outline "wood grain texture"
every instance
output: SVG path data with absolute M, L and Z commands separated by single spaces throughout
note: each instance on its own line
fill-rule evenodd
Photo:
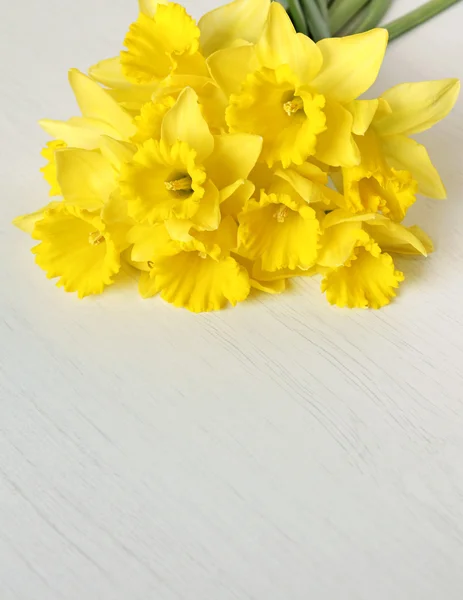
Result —
M 461 101 L 447 121 L 423 136 L 448 187 L 448 202 L 419 201 L 409 218 L 430 231 L 438 250 L 428 261 L 403 261 L 407 279 L 397 302 L 381 312 L 349 312 L 329 307 L 314 281 L 302 281 L 282 297 L 262 297 L 220 314 L 194 316 L 157 301 L 143 301 L 121 285 L 98 298 L 81 302 L 55 288 L 34 265 L 27 238 L 8 224 L 14 216 L 45 203 L 47 191 L 38 170 L 42 163 L 39 151 L 46 138 L 34 124 L 41 117 L 65 118 L 76 111 L 65 75 L 70 66 L 83 68 L 116 51 L 137 6 L 129 0 L 26 0 L 4 4 L 0 26 L 1 76 L 0 114 L 2 182 L 0 233 L 0 599 L 8 600 L 460 600 L 463 596 L 463 168 L 463 107 Z M 390 47 L 375 93 L 399 82 L 463 75 L 462 3 Z M 217 2 L 191 0 L 185 4 L 197 17 Z M 395 3 L 394 17 L 420 3 L 403 0 Z

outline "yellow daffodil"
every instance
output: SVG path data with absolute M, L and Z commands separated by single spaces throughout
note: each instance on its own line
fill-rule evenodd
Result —
M 199 47 L 200 32 L 196 24 L 181 5 L 169 1 L 169 3 L 158 3 L 152 14 L 140 13 L 136 22 L 132 24 L 124 42 L 127 49 L 121 53 L 121 63 L 123 72 L 127 79 L 139 84 L 143 84 L 161 81 L 168 76 L 181 60 L 196 53 Z
M 302 34 L 297 34 L 287 14 L 280 4 L 275 2 L 270 5 L 269 15 L 262 34 L 255 45 L 243 44 L 219 50 L 208 57 L 208 64 L 215 79 L 230 99 L 226 119 L 231 131 L 239 131 L 261 135 L 264 140 L 262 157 L 270 166 L 279 161 L 287 168 L 291 163 L 300 164 L 313 155 L 330 166 L 351 166 L 359 163 L 359 152 L 352 137 L 355 116 L 357 130 L 361 129 L 361 124 L 371 112 L 371 103 L 356 105 L 356 99 L 370 87 L 375 80 L 382 62 L 387 42 L 387 31 L 379 29 L 345 38 L 325 39 L 316 44 Z
M 59 278 L 57 284 L 69 292 L 77 292 L 80 298 L 93 294 L 100 294 L 106 286 L 111 284 L 120 267 L 119 252 L 110 233 L 101 218 L 83 209 L 68 204 L 61 204 L 45 212 L 43 218 L 37 221 L 31 237 L 42 242 L 33 248 L 37 263 L 46 273 L 48 278 Z
M 254 260 L 260 259 L 263 269 L 267 271 L 274 271 L 285 268 L 292 269 L 307 269 L 315 264 L 317 255 L 319 234 L 319 224 L 315 211 L 303 201 L 299 201 L 287 194 L 267 194 L 262 191 L 259 203 L 253 199 L 248 202 L 243 212 L 239 216 L 239 253 L 245 257 Z
M 379 308 L 386 305 L 396 294 L 396 290 L 404 277 L 400 271 L 395 270 L 392 258 L 388 252 L 403 254 L 420 254 L 425 256 L 432 251 L 432 244 L 428 237 L 417 227 L 407 228 L 383 216 L 372 213 L 361 215 L 354 215 L 341 209 L 328 213 L 323 222 L 323 234 L 321 238 L 321 247 L 317 261 L 324 276 L 322 283 L 322 291 L 326 293 L 328 301 L 341 307 L 362 308 L 368 307 Z
M 247 271 L 230 254 L 237 244 L 237 227 L 233 219 L 229 217 L 224 219 L 216 231 L 197 234 L 188 244 L 173 242 L 177 250 L 172 251 L 172 240 L 167 239 L 168 249 L 162 249 L 162 243 L 153 242 L 154 251 L 149 265 L 150 270 L 141 274 L 139 290 L 143 297 L 149 297 L 159 293 L 164 300 L 176 306 L 186 308 L 193 312 L 206 312 L 224 308 L 228 302 L 233 305 L 246 299 L 250 290 L 250 283 Z M 159 235 L 166 241 L 166 233 L 159 229 L 150 233 Z M 147 254 L 137 255 L 145 258 Z
M 361 156 L 360 165 L 342 169 L 345 201 L 344 206 L 349 210 L 355 212 L 379 211 L 397 221 L 401 221 L 405 216 L 408 209 L 415 201 L 417 192 L 432 198 L 443 199 L 446 195 L 445 188 L 429 156 L 425 147 L 407 136 L 427 130 L 448 114 L 453 107 L 458 96 L 460 85 L 457 79 L 404 84 L 395 87 L 383 94 L 368 129 L 364 135 L 355 137 Z
M 212 135 L 199 107 L 197 94 L 190 88 L 186 88 L 173 106 L 163 116 L 160 128 L 160 139 L 150 139 L 139 146 L 138 151 L 122 171 L 121 188 L 128 202 L 129 214 L 140 223 L 152 224 L 166 221 L 171 234 L 181 240 L 191 227 L 203 230 L 215 230 L 220 222 L 220 190 L 245 179 L 257 161 L 261 147 L 261 140 L 257 136 L 245 135 Z

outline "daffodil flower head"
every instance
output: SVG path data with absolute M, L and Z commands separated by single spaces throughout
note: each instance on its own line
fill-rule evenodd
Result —
M 244 211 L 239 215 L 239 254 L 252 260 L 260 259 L 263 269 L 267 271 L 275 271 L 286 268 L 291 269 L 307 269 L 315 264 L 317 255 L 319 235 L 320 231 L 316 213 L 313 209 L 304 202 L 293 199 L 289 194 L 267 194 L 262 191 L 259 203 L 251 199 L 247 204 Z
M 200 32 L 196 24 L 181 5 L 170 2 L 165 4 L 158 2 L 154 14 L 147 15 L 141 11 L 136 22 L 132 24 L 124 42 L 127 49 L 121 53 L 121 61 L 123 72 L 127 79 L 139 84 L 144 84 L 159 81 L 168 76 L 176 66 L 178 59 L 185 55 L 191 55 L 198 51 Z
M 389 254 L 381 252 L 380 247 L 371 239 L 367 241 L 358 242 L 346 263 L 329 271 L 323 279 L 321 289 L 326 295 L 329 302 L 340 307 L 361 308 L 371 308 L 378 309 L 388 304 L 396 294 L 396 290 L 404 279 L 403 273 L 395 269 L 392 258 Z
M 250 290 L 249 273 L 229 254 L 237 245 L 236 223 L 230 217 L 223 220 L 218 230 L 199 234 L 186 244 L 177 242 L 177 253 L 161 253 L 152 261 L 149 273 L 142 274 L 139 290 L 143 297 L 148 297 L 160 293 L 162 298 L 173 305 L 186 308 L 193 312 L 207 312 L 224 308 L 228 302 L 233 305 L 246 299 Z
M 48 278 L 59 278 L 57 284 L 69 292 L 77 292 L 80 298 L 93 294 L 100 294 L 107 285 L 111 284 L 120 267 L 119 252 L 107 227 L 100 217 L 86 210 L 71 205 L 61 204 L 47 211 L 35 226 L 31 237 L 41 242 L 32 249 L 36 257 L 36 262 L 46 273 Z
M 315 154 L 317 135 L 326 130 L 326 119 L 323 109 L 326 101 L 322 95 L 313 93 L 307 88 L 301 87 L 295 76 L 287 65 L 282 65 L 273 70 L 264 67 L 257 71 L 248 75 L 239 94 L 231 96 L 226 118 L 232 132 L 242 131 L 262 136 L 264 142 L 261 160 L 265 160 L 270 167 L 280 161 L 285 168 L 293 163 L 300 165 L 310 156 Z

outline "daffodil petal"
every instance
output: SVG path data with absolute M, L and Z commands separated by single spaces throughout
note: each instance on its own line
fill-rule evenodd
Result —
M 89 68 L 89 77 L 105 86 L 113 88 L 127 88 L 133 85 L 130 81 L 127 80 L 123 73 L 120 59 L 120 55 L 112 58 L 102 60 Z
M 219 194 L 217 188 L 211 181 L 207 181 L 204 186 L 204 195 L 199 204 L 198 209 L 191 219 L 192 224 L 196 229 L 208 231 L 215 230 L 219 226 L 221 217 Z
M 135 133 L 135 129 L 132 118 L 112 99 L 108 93 L 89 77 L 75 69 L 71 69 L 69 73 L 69 80 L 79 106 L 84 117 L 92 119 L 100 120 L 107 123 L 117 131 L 118 131 L 122 139 L 127 139 Z
M 441 80 L 399 84 L 384 93 L 382 97 L 389 105 L 392 113 L 379 116 L 374 122 L 374 127 L 382 136 L 399 134 L 410 135 L 425 131 L 444 118 L 452 109 L 458 97 L 460 89 L 460 83 L 458 79 L 445 79 Z
M 208 66 L 212 76 L 227 97 L 239 91 L 243 82 L 249 73 L 257 69 L 258 63 L 255 51 L 255 47 L 251 45 L 240 45 L 240 46 L 219 50 L 211 55 L 207 61 Z
M 197 152 L 198 160 L 201 162 L 210 155 L 214 147 L 214 139 L 210 131 L 207 123 L 202 115 L 198 102 L 198 97 L 195 91 L 191 88 L 185 88 L 178 98 L 177 102 L 166 114 L 162 122 L 161 137 L 167 144 L 172 145 L 179 140 L 186 143 Z
M 214 151 L 205 162 L 205 167 L 208 174 L 220 190 L 240 179 L 246 179 L 258 160 L 262 147 L 262 139 L 260 136 L 242 133 L 224 134 L 214 136 Z
M 62 121 L 46 119 L 39 120 L 39 124 L 43 130 L 53 137 L 62 141 L 66 146 L 91 150 L 95 149 L 99 147 L 101 135 L 107 135 L 116 139 L 120 139 L 118 132 L 111 126 L 101 121 L 80 117 L 75 117 L 66 121 Z
M 150 17 L 153 17 L 159 4 L 168 4 L 168 0 L 139 0 L 139 10 L 144 14 Z
M 155 280 L 151 278 L 149 271 L 141 271 L 138 286 L 138 290 L 141 297 L 145 299 L 155 296 L 158 292 Z
M 57 151 L 56 156 L 57 179 L 61 189 L 63 197 L 68 201 L 76 199 L 90 199 L 96 201 L 96 206 L 101 205 L 106 201 L 117 186 L 115 173 L 108 161 L 98 152 L 71 148 L 67 148 Z
M 347 265 L 328 271 L 323 280 L 321 288 L 330 303 L 340 307 L 361 308 L 371 308 L 378 309 L 388 304 L 395 295 L 400 283 L 404 278 L 402 273 L 395 270 L 393 260 L 389 254 L 379 252 L 379 250 L 372 252 L 364 247 L 360 247 L 355 250 L 355 254 L 352 259 Z
M 368 235 L 362 230 L 362 221 L 346 221 L 325 229 L 320 240 L 321 246 L 317 260 L 317 264 L 326 267 L 334 268 L 343 265 L 350 257 L 356 245 L 360 241 L 368 242 Z
M 36 222 L 43 218 L 46 211 L 62 203 L 58 201 L 53 201 L 37 211 L 16 217 L 12 222 L 12 223 L 22 231 L 31 235 L 35 226 Z
M 375 99 L 371 100 L 355 100 L 345 105 L 345 108 L 351 112 L 353 119 L 352 132 L 357 135 L 364 135 L 370 126 L 378 108 L 379 100 Z
M 130 161 L 135 153 L 136 149 L 134 145 L 128 143 L 115 140 L 107 136 L 102 136 L 100 140 L 100 149 L 103 156 L 109 163 L 113 167 L 116 172 L 120 172 L 122 165 Z
M 316 153 L 316 158 L 321 161 L 331 166 L 354 166 L 360 163 L 360 153 L 352 135 L 353 119 L 353 115 L 339 103 L 331 101 L 327 101 L 324 109 L 326 120 L 326 130 L 317 136 Z
M 414 140 L 401 135 L 395 135 L 382 138 L 382 148 L 390 162 L 399 169 L 404 169 L 410 172 L 413 177 L 418 183 L 418 192 L 425 196 L 436 199 L 446 199 L 446 189 L 436 169 L 432 163 L 427 151 L 425 147 Z
M 160 256 L 167 256 L 172 255 L 178 252 L 178 246 L 171 238 L 164 224 L 146 225 L 136 224 L 127 232 L 127 241 L 134 246 L 131 251 L 131 259 L 136 262 L 147 263 L 154 260 Z
M 268 19 L 262 35 L 256 46 L 257 55 L 260 63 L 265 67 L 274 69 L 283 64 L 287 64 L 296 75 L 301 84 L 308 84 L 315 77 L 322 67 L 322 54 L 316 44 L 306 36 L 302 34 L 297 34 L 287 13 L 279 2 L 273 2 L 270 7 Z
M 387 29 L 374 29 L 367 32 L 339 38 L 330 38 L 319 41 L 317 45 L 323 57 L 323 67 L 312 83 L 315 89 L 331 99 L 345 103 L 349 103 L 368 90 L 377 78 L 384 56 L 387 44 L 388 36 Z
M 432 243 L 428 237 L 418 227 L 414 230 L 392 221 L 384 217 L 379 216 L 365 224 L 365 227 L 377 244 L 386 252 L 396 252 L 402 254 L 420 254 L 427 257 L 428 252 L 427 248 L 432 247 Z M 414 231 L 420 232 L 420 237 L 415 234 Z M 419 238 L 422 236 L 426 243 Z
M 215 9 L 205 14 L 200 20 L 198 24 L 201 34 L 201 48 L 204 55 L 209 56 L 215 51 L 232 46 L 237 38 L 253 43 L 257 41 L 261 34 L 268 15 L 271 0 L 235 0 L 230 3 Z
M 255 186 L 250 180 L 240 180 L 221 191 L 220 196 L 221 205 L 220 208 L 222 216 L 231 216 L 236 220 L 245 207 L 246 203 L 252 196 L 255 190 Z
M 217 261 L 210 257 L 201 257 L 198 252 L 181 252 L 177 255 L 156 261 L 151 272 L 155 292 L 160 292 L 163 299 L 177 307 L 183 307 L 193 312 L 205 312 L 217 310 L 224 308 L 228 302 L 234 305 L 246 299 L 250 290 L 249 276 L 246 270 L 230 257 Z

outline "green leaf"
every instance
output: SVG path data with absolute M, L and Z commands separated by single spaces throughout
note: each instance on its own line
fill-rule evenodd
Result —
M 386 25 L 384 26 L 389 32 L 389 39 L 392 40 L 402 35 L 412 29 L 427 21 L 459 1 L 460 0 L 430 0 L 429 2 L 418 8 Z

